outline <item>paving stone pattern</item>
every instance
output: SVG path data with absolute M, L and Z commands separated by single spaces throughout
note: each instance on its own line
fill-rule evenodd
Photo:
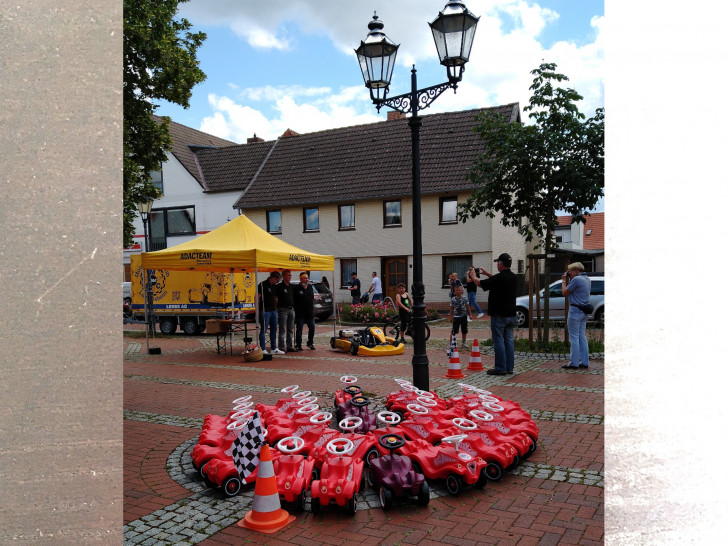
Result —
M 483 490 L 468 488 L 456 498 L 448 494 L 442 482 L 431 482 L 431 501 L 425 508 L 399 503 L 386 513 L 380 507 L 378 494 L 369 487 L 358 498 L 358 513 L 353 517 L 330 506 L 313 516 L 308 498 L 302 514 L 285 505 L 297 520 L 270 536 L 236 526 L 253 504 L 254 486 L 246 486 L 238 496 L 228 500 L 219 490 L 207 488 L 192 466 L 190 456 L 206 413 L 227 414 L 232 399 L 252 393 L 254 401 L 272 405 L 281 395 L 281 387 L 294 383 L 318 396 L 323 410 L 333 411 L 333 392 L 343 386 L 338 379 L 343 375 L 356 375 L 375 412 L 384 409 L 384 395 L 398 389 L 394 378 L 411 378 L 412 346 L 401 356 L 378 358 L 355 357 L 329 349 L 326 335 L 317 340 L 317 349 L 273 358 L 268 362 L 245 363 L 240 356 L 218 354 L 214 336 L 179 336 L 155 338 L 154 345 L 162 348 L 162 355 L 147 355 L 144 340 L 125 338 L 124 363 L 124 543 L 131 545 L 184 544 L 237 544 L 245 542 L 280 544 L 601 544 L 604 540 L 604 400 L 604 364 L 602 355 L 593 355 L 590 370 L 563 370 L 555 355 L 517 355 L 514 376 L 494 376 L 466 370 L 469 355 L 461 355 L 461 367 L 466 378 L 459 380 L 444 379 L 449 363 L 443 350 L 428 350 L 431 389 L 444 399 L 463 393 L 459 382 L 477 386 L 519 403 L 540 427 L 538 448 L 531 458 L 508 472 L 500 482 L 489 482 Z M 480 348 L 484 368 L 492 367 L 493 356 Z

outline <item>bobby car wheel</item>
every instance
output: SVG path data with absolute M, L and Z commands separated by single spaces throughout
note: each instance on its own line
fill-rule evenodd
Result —
M 455 496 L 459 495 L 462 490 L 462 480 L 460 476 L 453 474 L 449 474 L 446 478 L 446 482 L 445 484 L 448 491 L 451 495 Z
M 242 484 L 240 478 L 237 476 L 231 476 L 226 479 L 223 484 L 223 491 L 227 497 L 232 497 L 236 496 L 240 492 Z
M 393 501 L 393 494 L 389 489 L 384 486 L 380 486 L 379 491 L 379 498 L 382 509 L 386 511 L 392 507 Z

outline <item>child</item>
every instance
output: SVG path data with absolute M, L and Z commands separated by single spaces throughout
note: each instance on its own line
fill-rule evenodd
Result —
M 462 328 L 462 342 L 461 349 L 467 349 L 466 341 L 468 329 L 468 317 L 472 318 L 470 306 L 466 297 L 463 297 L 463 289 L 462 285 L 455 285 L 453 288 L 454 296 L 451 298 L 449 318 L 452 318 L 452 335 L 456 336 L 460 328 Z

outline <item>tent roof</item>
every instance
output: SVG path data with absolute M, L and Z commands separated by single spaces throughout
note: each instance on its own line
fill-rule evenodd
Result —
M 244 271 L 270 271 L 288 268 L 293 270 L 334 271 L 334 256 L 314 254 L 289 244 L 275 236 L 270 234 L 255 224 L 246 215 L 241 215 L 216 229 L 187 242 L 163 250 L 141 254 L 143 269 L 181 270 L 198 270 L 223 272 Z

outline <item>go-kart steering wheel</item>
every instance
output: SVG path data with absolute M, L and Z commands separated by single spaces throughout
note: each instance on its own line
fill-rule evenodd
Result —
M 324 424 L 330 422 L 334 416 L 329 412 L 323 412 L 319 411 L 310 417 L 310 422 L 316 424 Z
M 458 451 L 458 446 L 463 440 L 467 438 L 467 434 L 457 434 L 459 435 L 454 435 L 442 438 L 442 442 L 445 442 L 453 444 L 456 451 Z
M 405 441 L 404 437 L 398 434 L 390 433 L 392 434 L 386 434 L 380 437 L 379 442 L 381 446 L 391 451 L 399 448 L 405 446 Z
M 489 413 L 484 410 L 475 409 L 470 411 L 468 414 L 476 420 L 483 421 L 493 421 L 493 415 Z
M 318 399 L 317 397 L 313 396 L 308 396 L 310 397 L 303 398 L 296 401 L 297 406 L 304 406 L 306 405 L 315 403 Z
M 297 385 L 290 385 L 281 389 L 281 392 L 286 393 L 286 394 L 293 393 L 298 390 L 299 386 Z
M 340 378 L 340 381 L 344 383 L 349 384 L 355 383 L 358 379 L 354 376 L 345 375 Z
M 364 396 L 359 395 L 354 397 L 351 400 L 351 404 L 356 407 L 364 407 L 370 404 L 370 400 L 369 398 Z
M 320 408 L 317 404 L 309 404 L 302 406 L 296 410 L 296 413 L 307 415 L 314 413 Z
M 386 425 L 396 425 L 401 422 L 402 419 L 400 415 L 394 412 L 388 411 L 382 411 L 377 414 L 377 420 Z
M 462 430 L 473 430 L 477 428 L 476 423 L 468 419 L 461 417 L 452 419 L 453 424 Z
M 281 452 L 288 454 L 296 453 L 302 449 L 305 443 L 302 437 L 290 436 L 282 439 L 276 444 L 276 449 Z
M 422 405 L 413 403 L 409 403 L 406 407 L 409 411 L 417 415 L 424 415 L 428 413 L 429 411 L 430 410 L 426 407 Z
M 344 430 L 348 431 L 352 431 L 362 425 L 363 421 L 361 417 L 350 416 L 343 419 L 339 422 L 339 427 Z
M 250 401 L 252 399 L 252 395 L 247 395 L 233 400 L 233 405 L 240 404 Z
M 300 391 L 292 395 L 292 398 L 297 399 L 297 400 L 303 398 L 307 397 L 311 395 L 311 391 Z
M 354 444 L 350 439 L 340 437 L 331 440 L 327 443 L 326 448 L 328 452 L 334 455 L 338 455 L 342 456 L 347 454 L 351 452 L 354 448 Z
M 249 409 L 245 409 L 232 414 L 229 419 L 229 422 L 237 421 L 241 420 L 246 421 L 254 414 L 254 410 Z
M 428 408 L 432 407 L 436 407 L 438 404 L 436 400 L 424 396 L 420 396 L 415 400 L 421 405 Z
M 352 396 L 360 395 L 362 391 L 360 387 L 356 385 L 349 385 L 343 389 L 343 392 Z

